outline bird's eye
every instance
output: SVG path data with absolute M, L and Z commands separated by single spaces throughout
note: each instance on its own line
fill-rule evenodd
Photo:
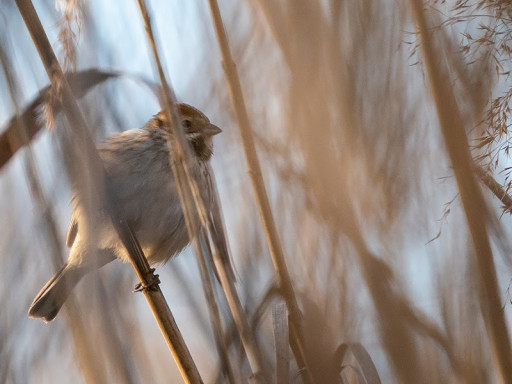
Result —
M 186 119 L 185 119 L 183 120 L 182 121 L 182 125 L 183 127 L 188 129 L 191 128 L 192 124 L 190 120 Z

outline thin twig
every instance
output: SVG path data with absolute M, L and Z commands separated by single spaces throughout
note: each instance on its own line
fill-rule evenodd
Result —
M 502 186 L 502 185 L 495 180 L 492 175 L 480 166 L 474 163 L 473 167 L 477 175 L 484 185 L 486 185 L 489 190 L 504 204 L 504 208 L 506 212 L 512 213 L 512 196 L 510 196 Z

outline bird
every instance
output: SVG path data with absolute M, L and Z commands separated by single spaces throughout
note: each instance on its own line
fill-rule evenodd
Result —
M 178 254 L 190 242 L 176 184 L 171 167 L 167 140 L 170 133 L 166 112 L 162 111 L 151 118 L 141 129 L 128 130 L 111 136 L 96 146 L 106 172 L 106 185 L 123 217 L 130 225 L 150 265 L 158 265 Z M 129 258 L 106 212 L 100 209 L 92 215 L 94 226 L 94 241 L 88 241 L 86 230 L 85 211 L 80 195 L 75 192 L 71 199 L 73 210 L 66 241 L 70 249 L 67 261 L 43 287 L 32 302 L 28 312 L 29 317 L 49 322 L 55 318 L 70 293 L 83 276 L 116 259 L 128 262 Z M 213 154 L 213 136 L 223 131 L 211 122 L 201 111 L 187 104 L 176 104 L 185 138 L 190 147 L 192 156 L 189 168 L 196 179 L 207 209 L 214 205 L 211 174 L 209 162 Z

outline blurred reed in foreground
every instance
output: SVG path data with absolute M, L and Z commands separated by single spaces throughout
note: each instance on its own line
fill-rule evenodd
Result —
M 487 187 L 495 184 L 494 194 L 504 202 L 509 188 L 508 133 L 508 37 L 498 31 L 506 29 L 512 9 L 505 1 L 471 7 L 463 1 L 452 9 L 442 2 L 420 2 L 265 0 L 244 2 L 226 1 L 220 4 L 233 57 L 239 75 L 273 216 L 302 317 L 304 356 L 312 382 L 378 382 L 423 383 L 437 382 L 472 383 L 509 381 L 510 305 L 507 295 L 510 276 L 508 216 Z M 0 382 L 64 382 L 80 379 L 86 382 L 165 382 L 180 380 L 145 304 L 128 295 L 134 280 L 126 265 L 110 266 L 81 284 L 74 305 L 68 305 L 69 320 L 45 326 L 24 319 L 29 300 L 53 267 L 48 255 L 61 253 L 69 192 L 61 172 L 58 139 L 63 123 L 57 115 L 54 133 L 43 132 L 5 164 L 0 175 L 2 237 L 0 262 L 4 283 L 0 288 Z M 296 347 L 288 351 L 290 325 L 276 283 L 276 276 L 266 244 L 233 115 L 210 16 L 206 4 L 182 5 L 172 11 L 149 1 L 161 38 L 169 35 L 158 19 L 185 28 L 176 12 L 195 25 L 196 46 L 183 45 L 181 53 L 168 55 L 178 99 L 203 107 L 225 130 L 215 146 L 214 168 L 237 276 L 235 284 L 266 375 L 279 383 L 308 380 L 296 363 Z M 251 372 L 227 304 L 217 286 L 213 293 L 223 320 L 210 324 L 194 259 L 186 253 L 159 270 L 166 297 L 205 382 L 248 382 Z M 2 26 L 2 117 L 23 112 L 31 82 L 42 83 L 40 69 L 14 65 L 18 58 L 35 54 L 24 34 L 11 41 L 21 22 L 15 10 L 7 5 L 1 12 L 14 20 Z M 80 101 L 87 122 L 94 127 L 133 128 L 150 113 L 143 95 L 131 95 L 123 79 L 101 84 Z M 82 42 L 77 45 L 77 67 L 111 67 L 130 73 L 134 68 L 113 66 L 107 57 L 125 54 L 124 40 L 112 47 L 99 38 L 106 7 L 91 1 L 80 8 Z M 143 35 L 140 13 L 118 13 L 119 21 L 133 27 L 125 39 Z M 219 360 L 211 326 L 222 336 L 233 373 Z M 43 7 L 39 12 L 54 24 L 57 14 Z M 481 165 L 475 176 L 471 156 Z M 90 340 L 95 340 L 94 353 L 87 352 Z M 65 20 L 72 20 L 72 9 L 66 9 Z M 63 22 L 61 36 L 71 27 Z M 151 73 L 150 64 L 138 71 Z M 476 176 L 488 181 L 477 186 Z M 158 40 L 163 52 L 167 41 Z M 78 328 L 74 316 L 84 323 Z

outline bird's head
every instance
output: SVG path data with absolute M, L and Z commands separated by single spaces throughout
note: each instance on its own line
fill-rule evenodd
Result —
M 223 132 L 220 128 L 213 124 L 211 124 L 209 119 L 199 110 L 187 104 L 181 103 L 176 105 L 181 118 L 181 127 L 184 129 L 185 137 L 191 146 L 194 152 L 202 161 L 208 161 L 213 153 L 213 144 L 212 137 L 217 134 Z M 159 121 L 160 124 L 166 124 L 167 120 L 165 111 L 160 111 L 156 117 Z

